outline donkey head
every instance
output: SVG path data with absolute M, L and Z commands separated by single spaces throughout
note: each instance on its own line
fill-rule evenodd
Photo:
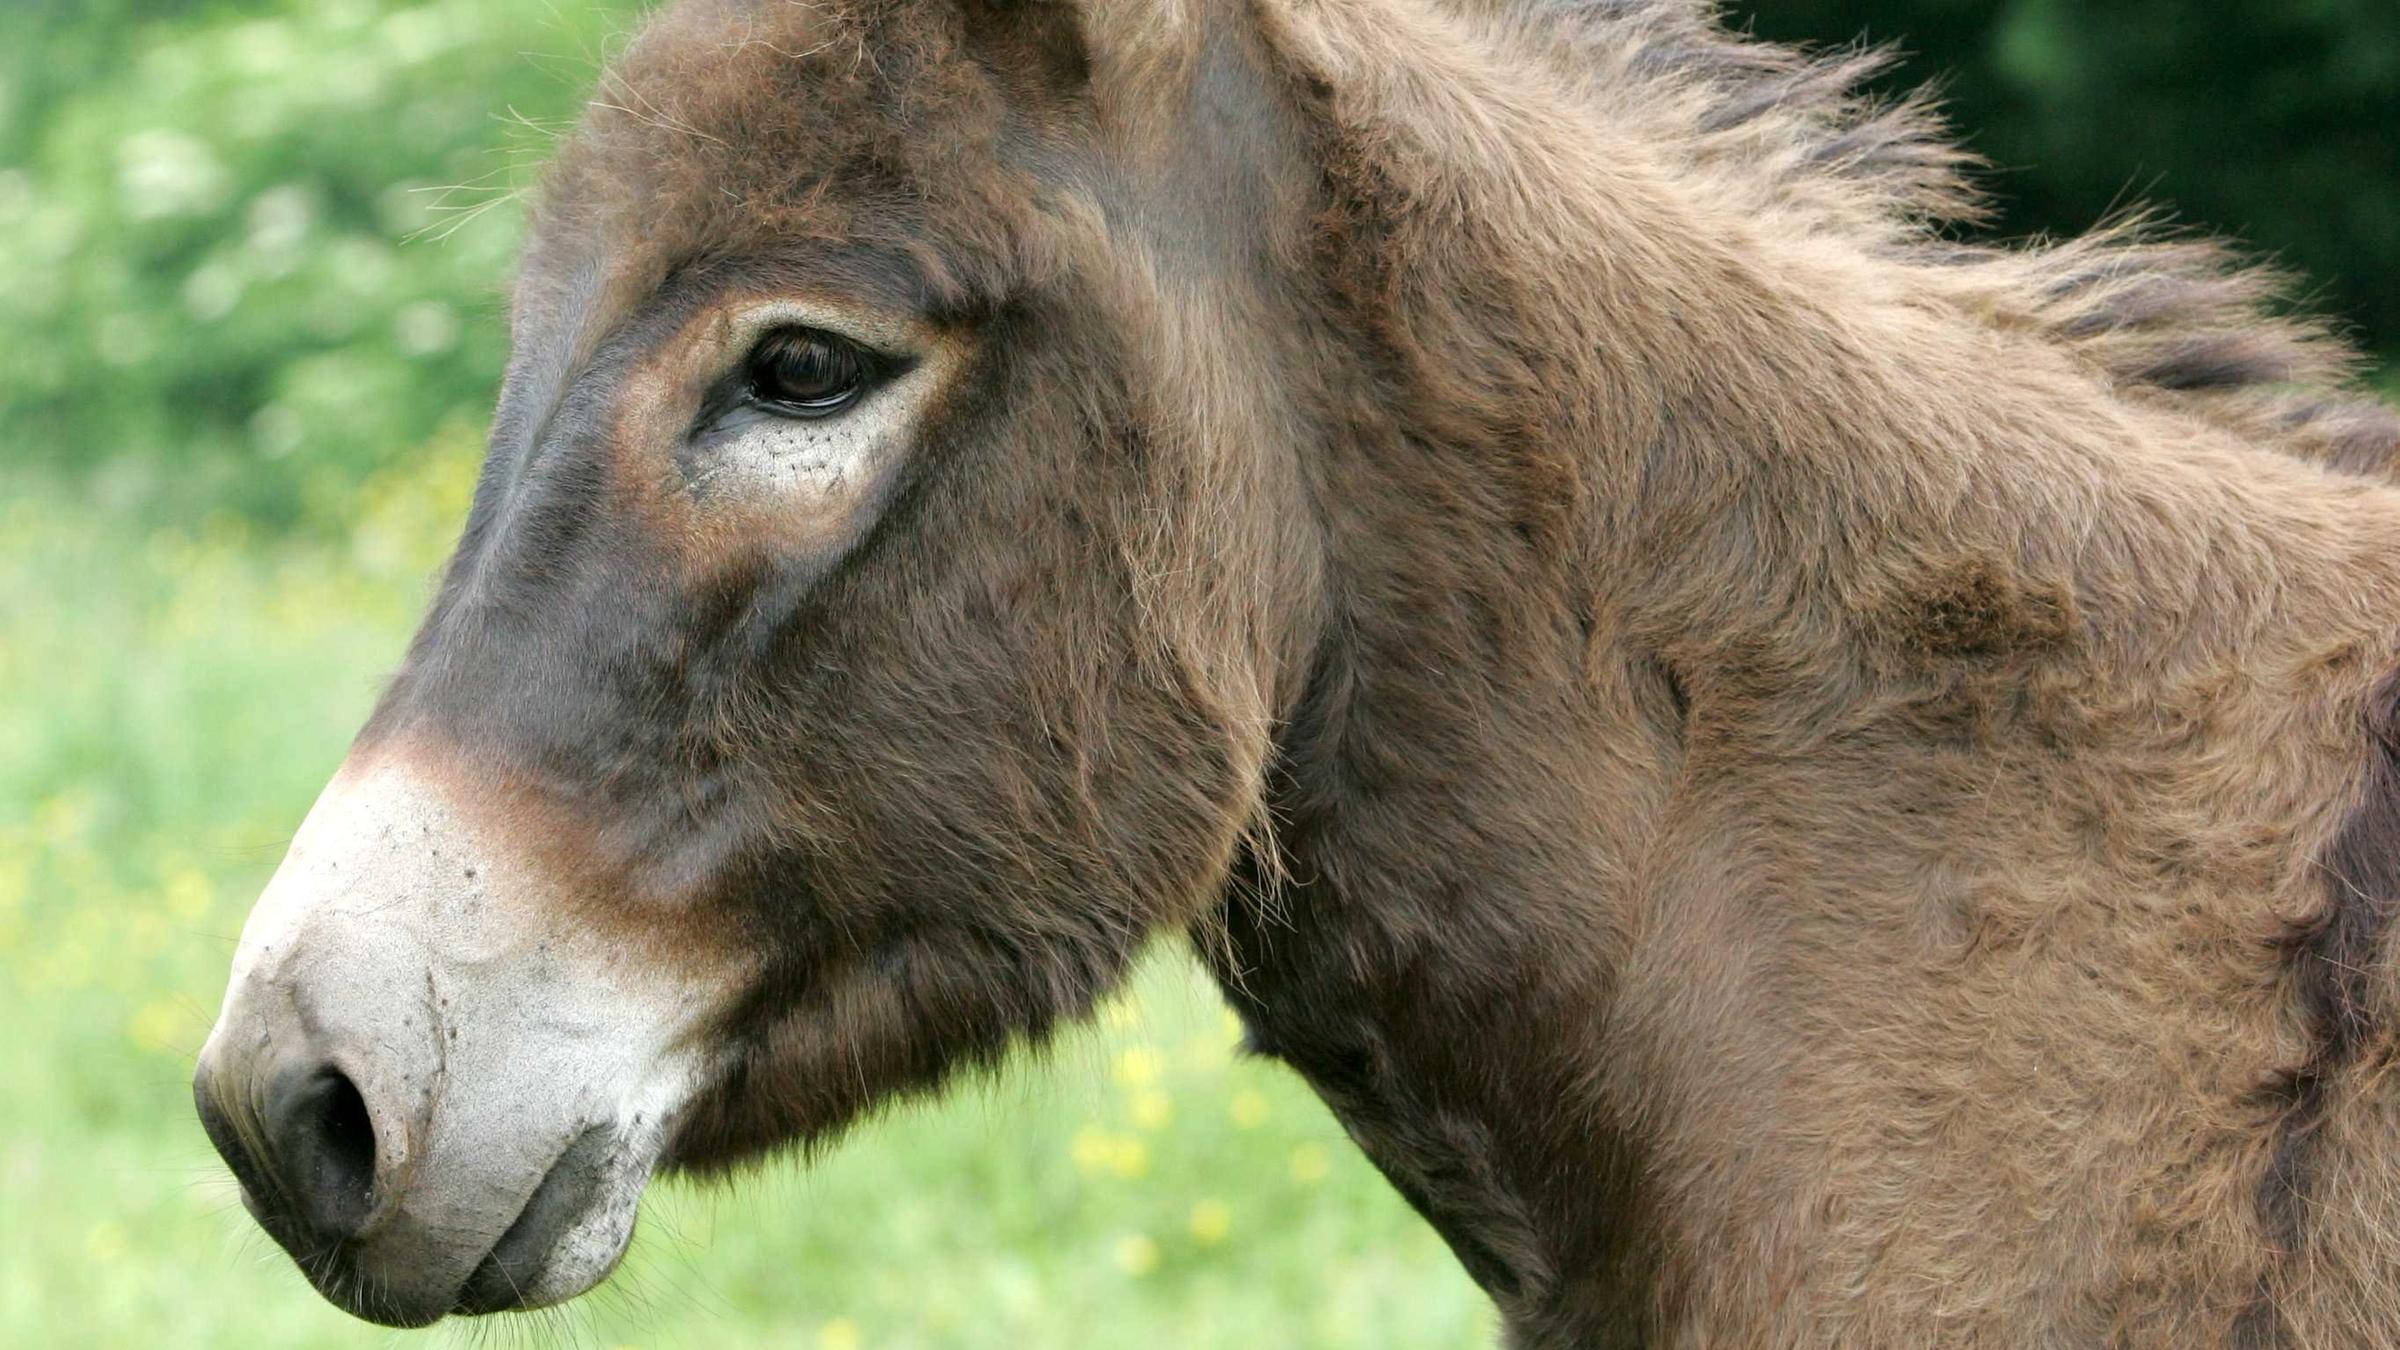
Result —
M 195 1088 L 201 1116 L 256 1216 L 330 1299 L 392 1325 L 564 1300 L 603 1279 L 627 1245 L 641 1188 L 657 1168 L 716 1168 L 812 1136 L 1088 1008 L 1151 933 L 1208 911 L 1257 817 L 1272 727 L 1307 656 L 1320 549 L 1301 483 L 1297 341 L 1298 132 L 1248 34 L 1129 0 L 1121 11 L 961 0 L 805 5 L 696 0 L 657 20 L 617 65 L 546 182 L 513 311 L 515 347 L 469 523 L 409 656 L 248 922 Z

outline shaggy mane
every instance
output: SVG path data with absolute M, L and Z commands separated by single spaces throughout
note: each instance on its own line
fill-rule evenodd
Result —
M 1988 219 L 1987 197 L 1971 176 L 1985 163 L 1959 143 L 1926 91 L 1894 101 L 1868 96 L 1863 87 L 1898 60 L 1892 47 L 1808 51 L 1761 41 L 1727 27 L 1716 0 L 1484 0 L 1525 48 L 1615 123 L 1639 127 L 1711 189 L 1757 219 L 1914 270 L 1911 286 L 1987 316 L 1995 326 L 2037 330 L 2103 373 L 2123 395 L 2187 412 L 2261 445 L 2347 473 L 2400 477 L 2400 414 L 2356 383 L 2367 362 L 2333 327 L 2290 308 L 2291 277 L 2251 262 L 2225 243 L 2171 232 L 2150 212 L 2125 213 L 2080 238 L 2005 246 L 1962 241 L 1957 231 Z

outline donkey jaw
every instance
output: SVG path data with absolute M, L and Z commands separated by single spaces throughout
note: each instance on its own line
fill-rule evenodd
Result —
M 246 1206 L 326 1297 L 358 1316 L 392 1325 L 422 1325 L 446 1315 L 540 1307 L 578 1295 L 608 1276 L 630 1241 L 640 1197 L 680 1111 L 709 1073 L 695 1036 L 718 1001 L 699 981 L 641 958 L 587 924 L 493 827 L 472 819 L 426 775 L 395 759 L 346 768 L 320 799 L 245 926 L 224 1008 L 201 1057 L 194 1091 L 207 1132 L 240 1181 Z

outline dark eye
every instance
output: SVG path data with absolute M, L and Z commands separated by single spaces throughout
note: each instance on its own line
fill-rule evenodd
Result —
M 751 400 L 781 415 L 809 418 L 829 417 L 848 408 L 865 392 L 873 375 L 873 364 L 867 354 L 851 342 L 820 330 L 796 328 L 769 333 L 753 350 L 749 362 Z

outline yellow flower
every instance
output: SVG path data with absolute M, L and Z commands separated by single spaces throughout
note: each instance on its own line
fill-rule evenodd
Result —
M 83 793 L 63 793 L 43 800 L 34 813 L 34 827 L 36 834 L 46 842 L 54 846 L 75 840 L 87 831 L 96 812 L 92 797 Z
M 824 1323 L 819 1330 L 818 1343 L 820 1350 L 859 1350 L 863 1343 L 862 1333 L 855 1321 L 846 1317 L 837 1317 Z
M 1131 1103 L 1131 1114 L 1136 1127 L 1146 1131 L 1155 1131 L 1165 1128 L 1173 1119 L 1173 1101 L 1165 1092 L 1153 1089 L 1140 1092 Z
M 1137 1277 L 1147 1276 L 1157 1269 L 1161 1260 L 1161 1251 L 1157 1242 L 1146 1235 L 1136 1233 L 1120 1239 L 1113 1252 L 1117 1265 L 1128 1274 Z
M 96 1263 L 109 1263 L 123 1258 L 131 1247 L 126 1232 L 122 1225 L 112 1222 L 104 1222 L 94 1226 L 87 1234 L 86 1247 L 87 1255 Z
M 1137 1179 L 1147 1174 L 1150 1164 L 1148 1148 L 1140 1139 L 1128 1136 L 1119 1136 L 1115 1142 L 1115 1148 L 1110 1163 L 1111 1169 L 1120 1177 L 1126 1179 Z
M 1253 1129 L 1264 1123 L 1269 1114 L 1269 1102 L 1263 1094 L 1253 1089 L 1244 1089 L 1237 1092 L 1232 1098 L 1229 1105 L 1229 1115 L 1235 1127 L 1246 1130 Z
M 206 873 L 188 865 L 179 865 L 168 872 L 164 880 L 164 898 L 166 911 L 176 919 L 187 923 L 202 918 L 213 908 L 215 895 L 213 885 Z
M 1229 1234 L 1231 1222 L 1231 1210 L 1223 1203 L 1213 1199 L 1204 1199 L 1193 1206 L 1189 1218 L 1189 1230 L 1194 1239 L 1202 1245 L 1214 1245 L 1224 1240 Z
M 1303 1144 L 1293 1149 L 1289 1161 L 1290 1173 L 1294 1180 L 1304 1184 L 1312 1184 L 1323 1179 L 1330 1172 L 1330 1158 L 1327 1152 L 1320 1144 Z
M 185 1009 L 175 1003 L 155 999 L 141 1007 L 127 1022 L 127 1036 L 139 1047 L 148 1051 L 166 1053 L 180 1051 L 180 1042 L 188 1020 Z
M 1117 1059 L 1114 1069 L 1114 1080 L 1123 1087 L 1138 1089 L 1155 1085 L 1162 1077 L 1165 1057 L 1155 1048 L 1148 1045 L 1137 1045 L 1124 1050 Z
M 1095 1174 L 1107 1170 L 1114 1155 L 1114 1135 L 1096 1126 L 1086 1125 L 1076 1131 L 1070 1143 L 1070 1155 L 1078 1170 L 1087 1174 Z
M 1079 1171 L 1089 1176 L 1107 1173 L 1126 1179 L 1136 1179 L 1146 1174 L 1149 1168 L 1148 1147 L 1138 1138 L 1087 1125 L 1077 1131 L 1070 1143 L 1070 1155 Z

